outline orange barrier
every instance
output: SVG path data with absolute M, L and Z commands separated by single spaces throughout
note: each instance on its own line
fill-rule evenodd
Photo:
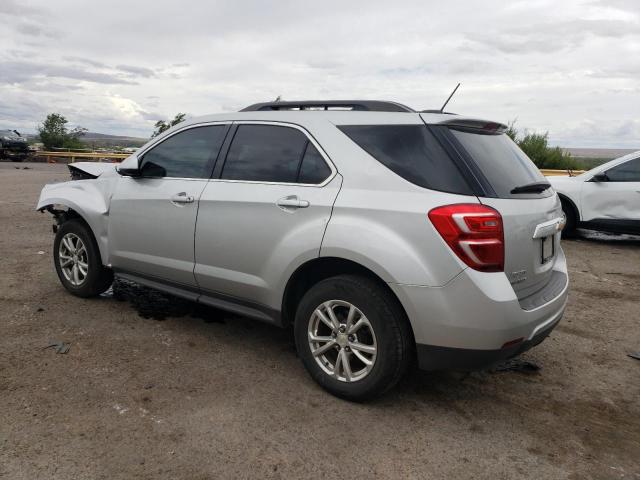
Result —
M 575 176 L 585 172 L 584 170 L 572 170 L 568 169 L 564 170 L 544 169 L 540 169 L 541 173 L 545 176 L 561 176 L 566 175 L 571 176 Z
M 46 157 L 48 163 L 57 163 L 55 158 L 69 158 L 72 164 L 76 161 L 76 158 L 85 159 L 95 159 L 99 162 L 106 160 L 119 162 L 131 155 L 128 153 L 114 153 L 92 152 L 60 152 L 40 151 L 36 153 L 37 156 Z

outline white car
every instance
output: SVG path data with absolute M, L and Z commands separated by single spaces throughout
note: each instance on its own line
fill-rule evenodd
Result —
M 606 163 L 575 177 L 565 176 L 547 177 L 559 196 L 566 219 L 565 233 L 571 233 L 576 227 L 618 233 L 640 234 L 640 150 Z

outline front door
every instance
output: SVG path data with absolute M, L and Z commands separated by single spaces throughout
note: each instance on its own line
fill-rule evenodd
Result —
M 640 158 L 636 158 L 612 167 L 605 172 L 606 178 L 601 181 L 585 181 L 582 188 L 582 217 L 583 221 L 603 220 L 616 223 L 617 222 L 635 224 L 636 227 L 640 227 Z
M 229 126 L 223 124 L 187 128 L 165 138 L 142 154 L 140 160 L 141 177 L 123 177 L 119 179 L 111 201 L 109 228 L 109 242 L 110 262 L 115 270 L 123 271 L 191 287 L 196 287 L 193 271 L 194 265 L 194 233 L 199 200 L 209 178 L 215 161 Z

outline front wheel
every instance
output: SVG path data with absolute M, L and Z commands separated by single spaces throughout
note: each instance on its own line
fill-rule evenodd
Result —
M 414 344 L 406 316 L 397 302 L 387 290 L 374 281 L 366 277 L 353 275 L 340 275 L 319 282 L 306 293 L 298 306 L 295 322 L 295 336 L 297 350 L 306 368 L 315 381 L 334 395 L 350 400 L 359 401 L 370 399 L 382 394 L 395 385 L 405 372 L 412 356 Z
M 73 219 L 64 223 L 59 227 L 54 242 L 54 262 L 57 274 L 64 287 L 72 294 L 81 297 L 89 297 L 98 295 L 107 290 L 113 281 L 113 272 L 109 269 L 105 268 L 102 264 L 97 245 L 92 233 L 85 223 L 77 219 Z
M 570 238 L 574 236 L 576 231 L 577 223 L 576 215 L 575 211 L 571 205 L 567 201 L 561 200 L 561 204 L 563 212 L 565 215 L 565 226 L 562 231 L 562 238 Z

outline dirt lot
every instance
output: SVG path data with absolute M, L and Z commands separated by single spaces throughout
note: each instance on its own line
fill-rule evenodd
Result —
M 291 339 L 285 332 L 250 320 L 193 305 L 129 285 L 118 284 L 114 294 L 86 301 L 66 294 L 56 278 L 51 257 L 51 216 L 32 211 L 43 183 L 65 180 L 68 175 L 63 165 L 31 164 L 27 166 L 0 163 L 0 419 L 0 479 L 254 478 L 349 477 L 460 478 L 640 479 L 640 363 L 625 354 L 640 350 L 640 239 L 594 235 L 564 242 L 572 281 L 569 305 L 564 319 L 548 340 L 524 356 L 542 367 L 539 373 L 482 372 L 469 375 L 412 373 L 390 394 L 372 404 L 352 404 L 331 397 L 312 382 L 297 359 Z M 66 356 L 45 347 L 55 340 L 72 344 Z

